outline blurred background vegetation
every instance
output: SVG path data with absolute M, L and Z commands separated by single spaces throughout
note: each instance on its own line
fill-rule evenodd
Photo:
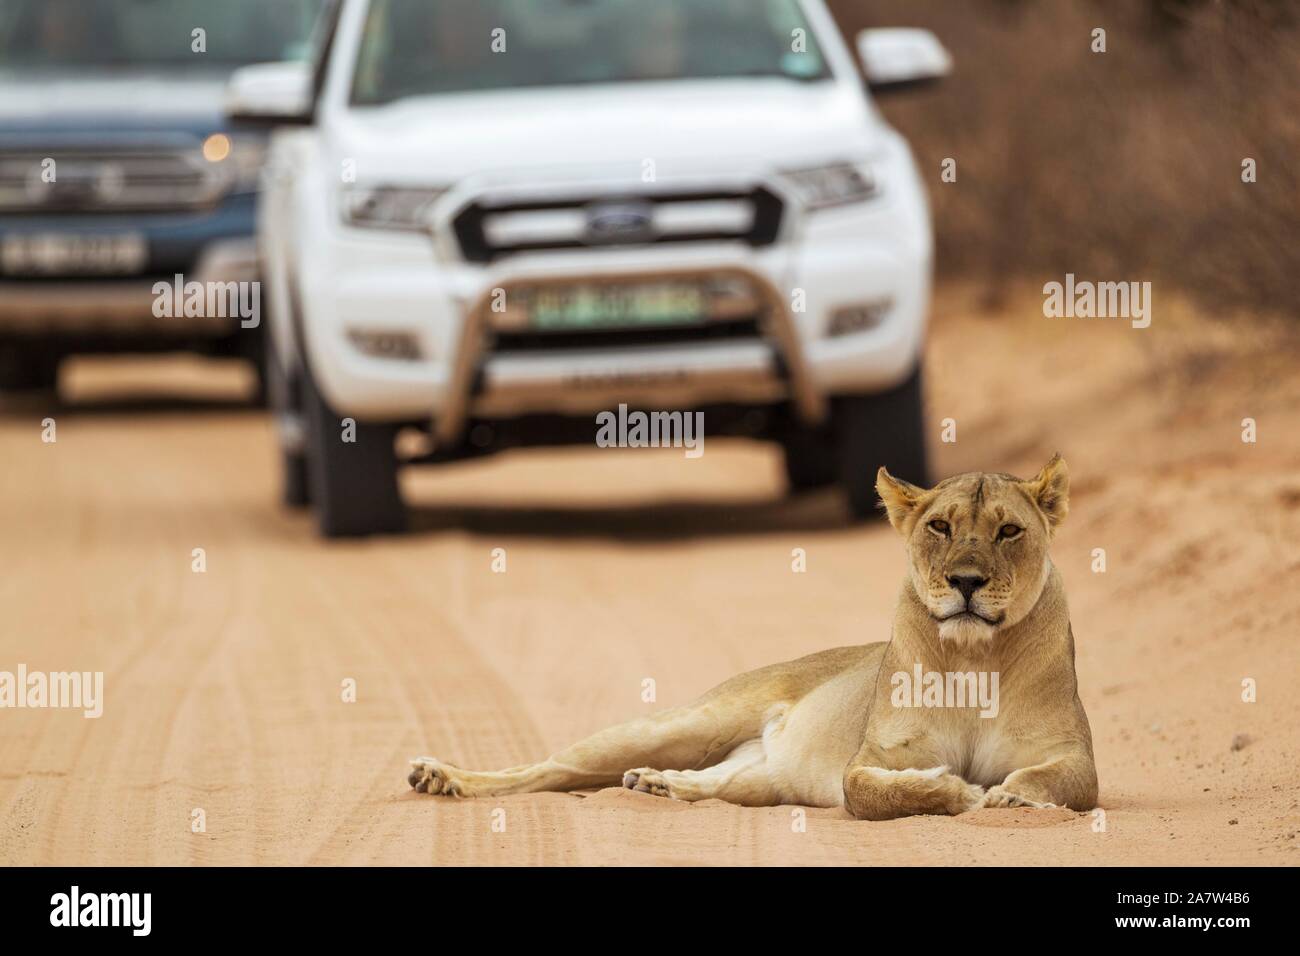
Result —
M 935 87 L 880 97 L 880 107 L 911 142 L 928 181 L 938 230 L 937 268 L 940 278 L 976 279 L 993 304 L 1017 281 L 1038 284 L 1070 273 L 1096 280 L 1151 280 L 1161 286 L 1175 285 L 1215 312 L 1262 311 L 1296 315 L 1300 289 L 1300 1 L 1281 0 L 829 0 L 847 36 L 867 26 L 917 26 L 933 30 L 955 56 L 952 79 Z M 941 183 L 940 165 L 945 157 L 957 159 L 957 182 Z M 1092 53 L 1092 30 L 1106 29 L 1106 53 Z M 1255 159 L 1257 182 L 1242 183 L 1242 162 Z

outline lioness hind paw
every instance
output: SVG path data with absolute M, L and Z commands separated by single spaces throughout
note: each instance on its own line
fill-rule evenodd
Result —
M 634 791 L 647 793 L 657 796 L 672 798 L 673 794 L 662 772 L 649 768 L 642 768 L 628 771 L 623 775 L 623 787 Z
M 1005 789 L 1000 786 L 995 786 L 986 792 L 980 806 L 986 808 L 1010 808 L 1025 807 L 1039 809 L 1046 809 L 1053 808 L 1057 805 L 1051 803 L 1034 801 Z
M 460 791 L 456 784 L 452 782 L 444 765 L 435 758 L 423 757 L 410 760 L 412 768 L 407 779 L 410 786 L 418 792 L 434 795 L 459 796 Z

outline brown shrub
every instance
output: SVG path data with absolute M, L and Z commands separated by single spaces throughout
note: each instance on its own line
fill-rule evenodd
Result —
M 1295 314 L 1300 283 L 1300 5 L 1254 0 L 1203 2 L 1199 0 L 946 0 L 830 0 L 847 35 L 867 26 L 920 26 L 932 29 L 951 50 L 957 63 L 952 80 L 926 91 L 880 96 L 881 110 L 909 137 L 928 181 L 936 218 L 939 274 L 981 278 L 995 296 L 1011 281 L 1043 282 L 1073 271 L 1079 278 L 1146 280 L 1177 285 L 1213 308 L 1266 310 Z M 940 183 L 940 163 L 946 156 L 957 159 L 957 183 Z M 1091 31 L 1106 28 L 1107 53 L 1091 52 Z M 1258 182 L 1242 183 L 1242 161 L 1256 160 Z

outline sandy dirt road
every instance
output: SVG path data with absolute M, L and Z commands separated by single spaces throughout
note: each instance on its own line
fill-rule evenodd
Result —
M 995 317 L 974 314 L 967 298 L 951 291 L 939 303 L 928 369 L 938 472 L 985 468 L 1029 474 L 1059 448 L 1074 474 L 1072 512 L 1054 549 L 1070 595 L 1082 694 L 1093 726 L 1106 822 L 1064 810 L 985 810 L 962 816 L 861 824 L 834 810 L 797 811 L 680 803 L 619 790 L 458 802 L 415 795 L 405 785 L 406 759 L 426 752 L 474 769 L 526 763 L 606 724 L 685 701 L 737 671 L 831 646 L 885 639 L 903 566 L 902 544 L 884 523 L 849 528 L 833 495 L 782 502 L 776 453 L 764 446 L 716 440 L 696 462 L 676 454 L 585 450 L 533 452 L 408 476 L 418 530 L 407 539 L 323 545 L 303 517 L 278 509 L 270 425 L 262 415 L 221 402 L 123 402 L 120 390 L 143 378 L 160 390 L 234 394 L 240 373 L 187 361 L 76 364 L 65 378 L 65 405 L 9 403 L 0 409 L 0 669 L 104 671 L 106 688 L 99 720 L 64 710 L 0 710 L 0 862 L 8 864 L 787 864 L 1290 864 L 1300 860 L 1300 649 L 1300 345 L 1284 334 L 1209 323 L 1170 310 L 1150 329 L 1043 319 L 1032 299 Z M 958 442 L 938 445 L 939 420 L 957 419 Z M 1259 442 L 1242 444 L 1241 419 L 1257 419 Z M 54 416 L 58 442 L 41 442 L 41 418 Z M 791 573 L 791 549 L 806 549 L 807 573 Z M 507 573 L 491 572 L 492 549 L 505 548 Z M 1242 679 L 1257 680 L 1258 701 L 1242 702 Z M 1092 572 L 1093 548 L 1106 549 L 1106 573 Z M 191 571 L 194 548 L 206 551 L 206 573 Z M 658 702 L 642 702 L 644 679 L 654 679 Z M 344 680 L 356 680 L 357 702 L 342 702 Z M 192 832 L 194 809 L 203 810 L 206 832 Z

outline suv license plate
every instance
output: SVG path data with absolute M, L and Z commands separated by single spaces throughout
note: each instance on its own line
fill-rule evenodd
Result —
M 9 234 L 0 241 L 0 271 L 7 275 L 40 276 L 128 275 L 142 273 L 148 261 L 147 242 L 142 234 L 129 233 L 105 235 L 77 234 Z

